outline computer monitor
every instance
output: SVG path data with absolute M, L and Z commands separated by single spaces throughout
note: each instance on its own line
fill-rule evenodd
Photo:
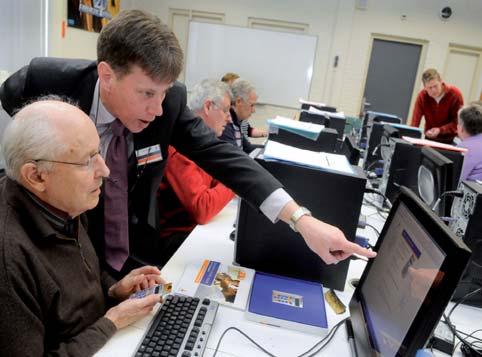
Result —
M 422 137 L 422 131 L 418 128 L 416 128 L 401 124 L 392 123 L 383 125 L 383 131 L 380 144 L 381 157 L 385 162 L 388 152 L 389 154 L 389 142 L 390 138 L 402 138 L 403 136 L 407 137 L 420 138 Z
M 310 107 L 313 107 L 319 110 L 330 112 L 335 112 L 337 111 L 336 107 L 320 105 L 316 105 L 307 103 L 302 103 L 301 108 L 303 110 L 309 110 Z
M 323 125 L 326 127 L 330 127 L 330 119 L 327 115 L 311 113 L 307 111 L 301 111 L 299 120 L 303 122 L 309 122 L 321 125 Z
M 338 133 L 339 139 L 343 138 L 346 122 L 346 118 L 342 117 L 338 115 L 332 115 L 328 112 L 321 114 L 315 113 L 311 113 L 303 110 L 300 114 L 300 121 L 305 122 L 309 122 L 322 125 L 325 125 L 325 127 L 336 129 Z
M 338 134 L 335 129 L 325 128 L 321 131 L 317 139 L 313 140 L 292 132 L 280 128 L 275 132 L 270 132 L 269 135 L 268 140 L 275 141 L 287 145 L 306 150 L 321 152 L 327 152 L 331 153 L 335 152 L 338 138 Z
M 451 190 L 454 186 L 452 182 L 453 176 L 453 162 L 445 156 L 434 149 L 429 147 L 423 147 L 421 151 L 421 159 L 418 171 L 418 192 L 423 201 L 436 212 L 441 216 L 445 215 L 445 200 L 441 197 L 444 192 Z
M 359 356 L 415 356 L 417 350 L 423 348 L 446 307 L 470 258 L 470 251 L 461 240 L 457 239 L 444 223 L 411 191 L 403 187 L 400 194 L 391 211 L 375 247 L 378 254 L 376 258 L 369 261 L 357 286 L 349 306 L 354 333 L 355 345 Z
M 371 111 L 367 111 L 363 119 L 360 138 L 359 145 L 363 149 L 367 147 L 367 139 L 369 136 L 369 132 L 374 122 L 382 122 L 393 123 L 401 123 L 401 119 L 396 116 L 396 115 L 385 113 Z
M 338 153 L 346 156 L 351 165 L 358 165 L 358 163 L 360 159 L 361 151 L 356 144 L 355 140 L 352 136 L 348 135 L 346 135 L 344 140 L 339 142 L 340 143 L 338 148 L 336 152 Z

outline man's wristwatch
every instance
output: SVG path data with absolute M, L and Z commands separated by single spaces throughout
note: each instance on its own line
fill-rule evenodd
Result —
M 311 212 L 306 208 L 304 207 L 300 207 L 296 210 L 295 210 L 293 214 L 291 215 L 289 225 L 290 227 L 293 231 L 298 232 L 295 226 L 298 220 L 305 215 L 312 216 Z

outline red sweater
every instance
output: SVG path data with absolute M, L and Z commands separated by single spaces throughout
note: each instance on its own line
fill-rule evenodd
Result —
M 434 140 L 442 142 L 451 143 L 457 134 L 457 125 L 458 111 L 463 105 L 463 98 L 461 93 L 457 87 L 443 83 L 445 94 L 438 104 L 435 99 L 429 96 L 426 90 L 424 89 L 418 94 L 413 113 L 411 125 L 415 127 L 419 127 L 422 116 L 425 117 L 425 132 L 432 128 L 440 128 L 440 134 Z
M 167 237 L 174 233 L 183 232 L 189 233 L 197 224 L 204 224 L 208 222 L 223 209 L 226 204 L 234 197 L 234 193 L 228 188 L 218 181 L 214 179 L 192 161 L 181 154 L 174 148 L 170 146 L 168 151 L 169 157 L 163 179 L 158 192 L 161 229 L 161 237 Z

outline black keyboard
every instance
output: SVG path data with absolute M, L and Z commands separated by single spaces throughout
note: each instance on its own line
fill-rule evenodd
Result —
M 207 299 L 202 299 L 176 295 L 170 295 L 166 297 L 164 302 L 153 319 L 146 334 L 139 345 L 134 355 L 136 357 L 197 357 L 202 356 L 207 343 L 208 338 L 218 307 L 218 303 Z

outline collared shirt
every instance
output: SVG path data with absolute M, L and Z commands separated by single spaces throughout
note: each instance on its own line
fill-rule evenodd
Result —
M 98 134 L 100 138 L 100 154 L 105 159 L 108 147 L 111 141 L 113 136 L 110 124 L 116 119 L 105 107 L 100 99 L 99 79 L 97 81 L 93 96 L 92 104 L 89 115 L 96 126 Z M 260 207 L 260 209 L 267 218 L 274 223 L 278 221 L 279 214 L 287 203 L 292 200 L 291 196 L 283 189 L 280 188 L 271 193 L 263 202 Z M 126 137 L 129 156 L 133 153 L 134 148 L 133 137 L 132 133 L 129 132 Z M 238 133 L 242 136 L 241 132 Z
M 99 152 L 105 161 L 108 148 L 113 136 L 113 134 L 110 126 L 116 118 L 107 110 L 100 99 L 99 79 L 97 81 L 93 95 L 92 105 L 90 111 L 89 116 L 94 123 L 96 127 L 100 140 L 100 148 Z M 128 147 L 128 155 L 130 156 L 133 152 L 134 148 L 133 137 L 132 133 L 129 130 L 127 136 L 126 134 L 126 139 Z

